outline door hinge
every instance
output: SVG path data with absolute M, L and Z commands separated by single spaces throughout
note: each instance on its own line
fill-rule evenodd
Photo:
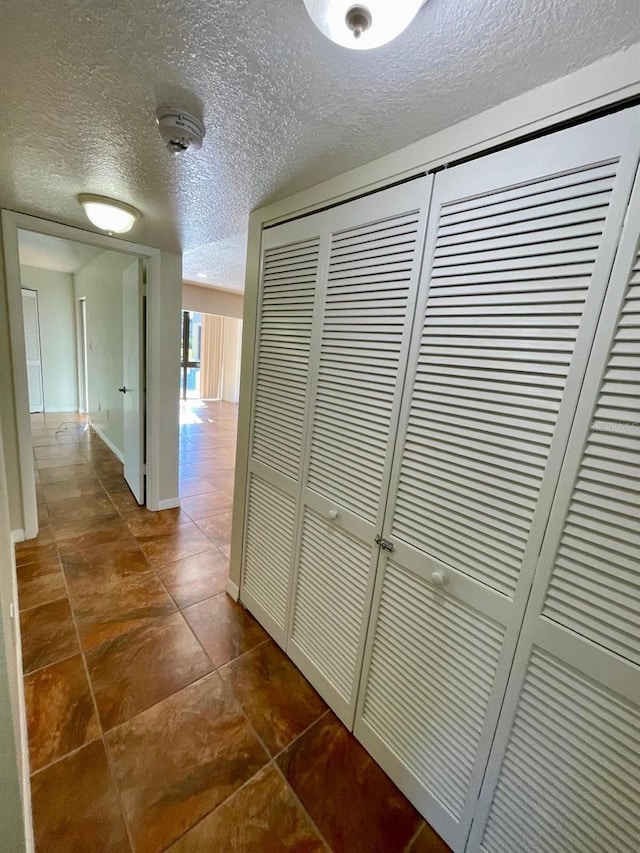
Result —
M 390 540 L 384 539 L 381 535 L 377 535 L 375 539 L 376 544 L 378 544 L 381 549 L 391 552 L 395 551 L 395 546 Z

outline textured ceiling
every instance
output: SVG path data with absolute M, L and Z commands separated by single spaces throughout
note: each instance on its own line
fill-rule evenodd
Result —
M 391 44 L 368 53 L 341 49 L 324 38 L 308 18 L 301 0 L 99 0 L 68 0 L 51 3 L 33 0 L 3 0 L 0 34 L 0 205 L 83 227 L 89 227 L 74 197 L 81 190 L 111 195 L 138 206 L 144 214 L 130 239 L 184 253 L 184 277 L 202 283 L 201 273 L 218 286 L 242 289 L 247 220 L 250 210 L 373 159 L 514 96 L 640 41 L 639 0 L 429 0 L 407 31 Z M 176 159 L 164 149 L 154 123 L 154 109 L 163 102 L 202 114 L 208 131 L 202 151 Z
M 94 247 L 74 241 L 28 231 L 19 230 L 18 234 L 19 252 L 20 263 L 23 265 L 70 274 L 76 273 L 97 256 L 103 253 L 104 249 Z

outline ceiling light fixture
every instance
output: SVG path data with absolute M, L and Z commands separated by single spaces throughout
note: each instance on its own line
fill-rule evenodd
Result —
M 140 211 L 133 207 L 117 200 L 93 194 L 80 194 L 77 198 L 84 209 L 87 217 L 94 226 L 111 234 L 116 233 L 124 233 L 130 230 L 135 222 L 141 215 Z
M 312 20 L 324 35 L 339 45 L 352 49 L 363 50 L 379 47 L 391 41 L 406 29 L 426 0 L 365 0 L 361 3 L 350 0 L 303 0 Z

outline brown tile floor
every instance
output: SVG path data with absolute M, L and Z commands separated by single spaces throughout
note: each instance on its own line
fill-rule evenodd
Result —
M 78 415 L 37 415 L 32 418 L 41 529 L 38 539 L 17 546 L 17 556 L 36 846 L 39 853 L 123 853 L 170 850 L 174 853 L 262 853 L 332 851 L 339 853 L 444 853 L 448 850 L 249 614 L 226 596 L 237 407 L 222 403 L 186 411 L 180 442 L 182 509 L 151 513 L 136 505 L 123 479 L 121 466 L 99 439 L 84 428 Z

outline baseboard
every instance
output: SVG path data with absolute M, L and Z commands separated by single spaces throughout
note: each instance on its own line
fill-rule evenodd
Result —
M 70 407 L 45 407 L 44 414 L 59 413 L 67 413 L 74 414 L 79 412 L 78 407 Z
M 19 529 L 11 531 L 11 538 L 13 543 L 22 542 L 26 540 L 26 534 L 24 529 Z
M 233 600 L 237 602 L 239 598 L 239 588 L 237 584 L 230 580 L 228 580 L 226 584 L 226 592 Z
M 158 501 L 157 510 L 163 510 L 181 507 L 180 506 L 180 497 L 166 499 Z
M 122 453 L 105 434 L 101 428 L 92 422 L 91 427 L 98 436 L 107 446 L 112 452 L 120 462 L 124 463 L 124 457 Z

